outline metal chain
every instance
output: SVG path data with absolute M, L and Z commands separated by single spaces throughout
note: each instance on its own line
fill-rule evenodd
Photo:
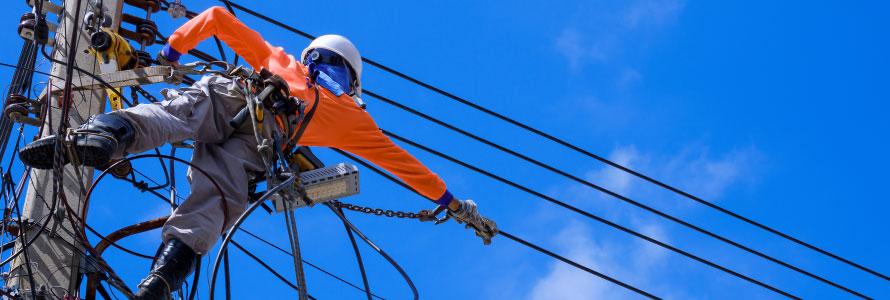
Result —
M 437 220 L 435 216 L 433 215 L 431 210 L 425 209 L 417 213 L 388 210 L 384 210 L 379 208 L 373 208 L 360 206 L 347 203 L 343 203 L 337 200 L 334 200 L 329 203 L 336 207 L 363 213 L 381 216 L 401 218 L 417 219 L 423 222 Z
M 134 86 L 133 89 L 143 96 L 145 99 L 152 103 L 155 103 L 159 101 L 152 94 L 145 90 L 140 86 Z

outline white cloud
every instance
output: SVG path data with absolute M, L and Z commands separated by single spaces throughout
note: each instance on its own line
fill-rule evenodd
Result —
M 663 26 L 674 22 L 686 4 L 686 0 L 644 0 L 631 2 L 631 4 L 625 15 L 626 26 L 629 28 L 637 28 L 643 26 Z
M 570 67 L 574 70 L 580 69 L 584 65 L 592 62 L 603 61 L 615 54 L 626 51 L 624 44 L 638 41 L 645 38 L 643 34 L 650 33 L 657 29 L 665 28 L 676 21 L 685 6 L 686 0 L 633 0 L 618 2 L 618 6 L 602 5 L 592 5 L 588 3 L 581 3 L 577 9 L 577 14 L 562 31 L 554 40 L 555 51 L 567 58 Z
M 590 268 L 666 299 L 692 299 L 686 292 L 671 286 L 670 269 L 665 266 L 686 259 L 658 245 L 636 238 L 630 240 L 614 238 L 624 236 L 617 232 L 592 232 L 589 226 L 572 218 L 550 216 L 548 220 L 549 228 L 563 226 L 553 238 L 556 246 L 548 249 Z M 756 167 L 761 160 L 759 152 L 753 147 L 732 150 L 723 154 L 715 154 L 706 146 L 694 144 L 682 148 L 678 153 L 662 155 L 643 153 L 633 145 L 617 145 L 607 157 L 614 162 L 670 183 L 708 200 L 713 200 L 724 193 L 727 189 L 756 175 Z M 555 299 L 638 299 L 639 295 L 555 259 L 534 283 L 527 299 L 532 300 Z M 620 202 L 590 201 L 595 193 L 602 199 L 610 197 L 586 187 L 578 185 L 568 190 L 568 196 L 585 204 L 598 206 L 604 217 L 657 240 L 672 244 L 671 234 L 661 225 L 663 220 L 646 212 Z M 664 200 L 664 191 L 613 167 L 604 166 L 587 174 L 587 180 L 642 202 Z
M 639 81 L 643 78 L 641 73 L 635 69 L 631 68 L 626 68 L 623 72 L 618 82 L 621 87 L 627 87 L 635 82 Z
M 641 154 L 633 144 L 628 146 L 616 146 L 608 156 L 611 161 L 677 187 L 707 200 L 716 200 L 723 196 L 725 190 L 740 182 L 752 181 L 762 159 L 760 152 L 754 147 L 736 149 L 721 155 L 714 155 L 707 146 L 689 145 L 676 154 L 667 155 Z M 655 187 L 630 174 L 608 165 L 587 173 L 586 180 L 625 196 L 649 198 L 657 195 L 651 192 Z
M 585 62 L 592 60 L 600 60 L 605 59 L 604 53 L 595 45 L 589 45 L 590 41 L 586 40 L 579 30 L 572 28 L 566 28 L 556 39 L 555 46 L 557 52 L 563 55 L 569 60 L 570 66 L 573 70 L 578 70 Z
M 599 170 L 588 173 L 587 180 L 620 194 L 626 194 L 629 190 L 631 185 L 632 175 L 613 167 L 605 166 Z M 625 147 L 617 147 L 609 154 L 609 160 L 626 167 L 633 169 L 639 159 L 639 155 L 635 147 L 632 145 Z
M 689 146 L 667 163 L 661 172 L 663 177 L 671 182 L 679 182 L 679 188 L 685 189 L 692 194 L 710 201 L 716 200 L 722 197 L 725 190 L 734 184 L 743 181 L 750 181 L 753 177 L 755 171 L 762 159 L 760 152 L 754 147 L 733 150 L 725 154 L 714 157 L 708 147 L 696 146 Z
M 636 244 L 629 246 L 606 242 L 597 242 L 589 237 L 595 236 L 588 227 L 577 221 L 572 221 L 555 236 L 558 253 L 578 263 L 611 277 L 639 287 L 641 283 L 647 282 L 649 278 L 638 276 L 642 274 L 650 274 L 654 268 L 667 258 L 661 251 L 651 249 L 647 246 L 642 247 Z M 562 300 L 601 299 L 637 299 L 638 295 L 628 291 L 624 288 L 569 265 L 560 261 L 555 261 L 550 264 L 549 272 L 538 280 L 533 286 L 528 298 L 530 300 L 558 299 Z M 661 231 L 658 238 L 666 238 L 665 234 Z M 649 231 L 653 226 L 647 226 Z M 627 262 L 628 257 L 631 261 Z
M 641 268 L 649 268 L 668 258 L 669 250 L 662 247 L 641 239 L 636 239 L 635 243 L 639 250 L 634 253 L 634 262 Z M 654 239 L 670 244 L 670 238 L 663 228 L 652 224 L 648 224 L 638 220 L 633 223 L 636 223 L 639 232 Z
M 599 299 L 614 299 L 606 296 L 611 295 L 612 284 L 574 267 L 560 261 L 556 261 L 550 264 L 550 272 L 538 281 L 534 286 L 530 294 L 529 300 L 562 299 L 566 300 Z M 601 264 L 609 259 L 609 254 L 587 237 L 591 236 L 588 228 L 579 223 L 575 222 L 570 224 L 559 233 L 555 238 L 566 257 L 588 267 L 602 272 Z

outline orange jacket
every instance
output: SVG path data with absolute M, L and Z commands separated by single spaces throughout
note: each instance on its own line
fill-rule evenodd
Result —
M 443 181 L 415 158 L 403 149 L 396 145 L 382 133 L 370 115 L 356 104 L 351 97 L 345 94 L 337 97 L 325 88 L 319 88 L 319 103 L 313 117 L 299 141 L 299 145 L 338 148 L 361 157 L 381 167 L 399 178 L 424 196 L 443 205 L 448 205 L 452 198 Z M 179 53 L 186 53 L 208 37 L 215 35 L 224 42 L 255 69 L 265 68 L 287 80 L 292 96 L 308 101 L 307 113 L 312 107 L 316 92 L 307 85 L 308 68 L 292 56 L 284 52 L 283 48 L 270 45 L 255 31 L 249 28 L 222 7 L 212 7 L 197 16 L 176 30 L 169 38 L 169 45 Z

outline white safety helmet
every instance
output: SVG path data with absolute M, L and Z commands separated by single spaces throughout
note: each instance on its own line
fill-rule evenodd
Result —
M 355 91 L 353 97 L 360 103 L 361 91 L 361 87 L 362 59 L 356 47 L 346 38 L 339 35 L 330 34 L 318 37 L 311 42 L 309 46 L 304 49 L 301 54 L 300 61 L 305 61 L 310 50 L 319 48 L 329 50 L 341 56 L 348 63 L 348 67 L 352 68 L 355 73 L 353 91 Z

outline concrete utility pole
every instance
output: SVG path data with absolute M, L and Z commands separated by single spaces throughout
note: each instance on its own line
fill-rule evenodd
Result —
M 81 265 L 83 249 L 77 243 L 64 206 L 60 199 L 55 211 L 50 211 L 52 206 L 53 170 L 32 170 L 23 211 L 23 218 L 31 221 L 16 245 L 16 253 L 23 245 L 24 238 L 30 239 L 36 235 L 40 226 L 48 218 L 53 218 L 45 230 L 30 246 L 27 252 L 38 298 L 53 299 L 60 299 L 65 293 L 76 294 L 79 288 L 77 278 Z M 54 59 L 64 62 L 68 60 L 69 49 L 71 38 L 78 38 L 75 61 L 79 68 L 99 74 L 100 66 L 95 57 L 85 51 L 89 46 L 89 33 L 84 30 L 83 16 L 94 0 L 64 0 L 64 11 L 57 19 L 59 26 L 55 36 L 56 44 Z M 74 128 L 94 114 L 103 113 L 105 109 L 106 93 L 104 89 L 73 92 L 72 105 L 69 115 L 69 127 Z M 86 187 L 90 186 L 93 176 L 93 168 L 74 168 L 66 165 L 63 172 L 63 182 L 65 195 L 71 208 L 79 213 Z M 30 300 L 32 290 L 24 255 L 19 255 L 11 262 L 7 286 L 18 286 L 20 292 Z M 60 93 L 53 94 L 49 92 L 52 87 L 48 86 L 44 94 L 50 94 L 47 104 L 50 108 L 52 116 L 43 132 L 43 136 L 55 134 L 61 120 Z M 123 0 L 104 0 L 105 14 L 113 19 L 111 28 L 116 31 L 120 28 L 120 19 Z M 51 74 L 62 78 L 66 77 L 66 66 L 61 64 L 53 64 Z M 61 89 L 65 83 L 57 78 L 51 78 L 54 89 Z M 78 16 L 78 32 L 72 37 L 75 16 Z M 48 21 L 52 21 L 52 14 L 47 14 Z M 29 0 L 31 4 L 42 0 Z M 75 70 L 74 77 L 81 75 Z M 47 127 L 53 123 L 54 128 Z

